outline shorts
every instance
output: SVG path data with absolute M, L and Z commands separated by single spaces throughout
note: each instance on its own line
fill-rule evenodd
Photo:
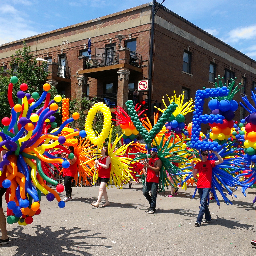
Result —
M 111 178 L 100 178 L 99 176 L 98 180 L 99 182 L 103 182 L 108 183 L 110 179 Z
M 0 187 L 0 208 L 2 208 L 2 197 L 6 191 L 8 189 L 6 188 Z

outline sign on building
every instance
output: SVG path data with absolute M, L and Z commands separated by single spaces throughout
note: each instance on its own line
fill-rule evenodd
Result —
M 148 89 L 148 80 L 140 80 L 142 81 L 138 81 L 138 91 L 147 91 Z

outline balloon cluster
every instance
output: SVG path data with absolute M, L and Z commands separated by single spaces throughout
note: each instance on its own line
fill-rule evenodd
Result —
M 42 86 L 44 91 L 40 97 L 37 92 L 29 93 L 24 93 L 29 87 L 25 84 L 20 84 L 20 90 L 17 94 L 18 98 L 18 103 L 14 104 L 12 96 L 13 85 L 18 82 L 18 77 L 12 77 L 8 89 L 8 98 L 11 109 L 11 117 L 4 117 L 2 120 L 3 128 L 0 134 L 0 150 L 6 151 L 0 164 L 0 168 L 3 172 L 6 178 L 2 183 L 3 188 L 9 188 L 10 192 L 9 198 L 7 198 L 7 222 L 11 224 L 17 222 L 22 225 L 30 224 L 33 220 L 32 216 L 40 213 L 40 204 L 41 192 L 45 194 L 47 199 L 51 201 L 56 198 L 61 209 L 66 205 L 60 198 L 57 192 L 53 189 L 46 185 L 45 181 L 56 186 L 58 182 L 48 177 L 44 172 L 42 166 L 42 162 L 61 164 L 63 168 L 69 168 L 69 163 L 67 160 L 52 156 L 46 151 L 50 148 L 53 148 L 60 144 L 65 143 L 66 139 L 79 135 L 80 133 L 74 131 L 67 136 L 58 136 L 66 125 L 79 117 L 78 113 L 64 122 L 58 129 L 56 124 L 54 115 L 58 110 L 57 102 L 61 102 L 61 96 L 55 96 L 54 100 L 50 101 L 50 85 L 46 83 Z M 47 133 L 50 128 L 55 128 L 51 133 Z M 61 191 L 60 186 L 58 190 Z
M 165 124 L 166 128 L 169 132 L 173 132 L 179 134 L 180 134 L 185 127 L 185 119 L 184 115 L 180 114 L 179 113 L 176 117 L 173 115 L 172 114 L 169 118 L 169 122 L 168 122 Z
M 130 117 L 123 108 L 118 106 L 114 114 L 116 114 L 116 119 L 113 120 L 116 121 L 117 125 L 121 125 L 120 126 L 124 135 L 123 136 L 123 140 L 124 144 L 128 144 L 131 142 L 136 142 L 137 140 L 137 136 L 139 133 L 137 129 L 135 127 Z M 145 111 L 141 111 L 138 115 L 139 116 Z M 139 110 L 141 106 L 137 108 L 136 111 L 140 111 Z
M 211 97 L 226 96 L 229 92 L 228 88 L 224 86 L 225 87 L 219 88 L 207 88 L 204 90 L 197 90 L 195 100 L 195 110 L 193 115 L 192 128 L 191 143 L 191 147 L 200 150 L 200 149 L 205 150 L 215 150 L 215 151 L 221 148 L 221 144 L 220 146 L 217 141 L 210 142 L 210 141 L 206 139 L 201 141 L 200 142 L 199 137 L 201 130 L 201 123 L 205 124 L 210 123 L 210 124 L 217 123 L 223 123 L 224 116 L 217 114 L 203 115 L 203 111 L 204 101 L 207 98 Z
M 210 110 L 211 110 L 213 115 L 219 115 L 217 114 L 224 116 L 224 118 L 223 122 L 218 124 L 214 123 L 210 124 L 211 128 L 210 138 L 220 143 L 225 141 L 228 140 L 231 134 L 231 128 L 232 130 L 234 124 L 233 119 L 235 115 L 235 111 L 236 111 L 238 107 L 238 103 L 234 100 L 229 101 L 224 99 L 219 101 L 218 99 L 213 99 L 209 101 L 208 106 Z
M 134 125 L 141 135 L 145 141 L 147 145 L 150 145 L 153 139 L 155 138 L 156 134 L 158 134 L 163 127 L 164 125 L 167 121 L 169 117 L 175 110 L 177 106 L 174 102 L 169 105 L 164 112 L 152 129 L 149 133 L 146 129 L 147 128 L 144 128 L 138 116 L 133 104 L 133 101 L 129 100 L 124 104 L 126 104 L 128 113 L 129 114 Z
M 65 122 L 69 117 L 69 98 L 66 98 L 62 99 L 62 122 Z

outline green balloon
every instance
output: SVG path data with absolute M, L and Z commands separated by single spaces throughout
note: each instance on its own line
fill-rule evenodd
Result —
M 170 122 L 174 120 L 175 120 L 175 116 L 173 114 L 168 117 L 168 121 Z
M 233 136 L 237 135 L 236 131 L 233 131 L 232 134 Z
M 245 153 L 249 155 L 254 155 L 255 153 L 255 149 L 251 147 L 250 147 L 246 149 L 245 148 Z
M 176 117 L 176 121 L 180 123 L 185 122 L 185 118 L 182 114 L 178 114 Z
M 241 135 L 244 135 L 246 133 L 243 131 L 239 131 L 240 136 Z
M 32 95 L 31 95 L 34 100 L 37 100 L 39 97 L 39 93 L 37 92 L 33 92 Z
M 16 84 L 18 82 L 18 78 L 16 76 L 12 76 L 10 80 L 11 83 Z
M 51 125 L 52 128 L 56 128 L 57 127 L 57 123 L 56 122 L 52 122 Z
M 68 156 L 69 159 L 73 159 L 74 158 L 74 154 L 72 153 L 71 152 Z
M 239 123 L 239 127 L 242 128 L 244 126 L 243 123 Z

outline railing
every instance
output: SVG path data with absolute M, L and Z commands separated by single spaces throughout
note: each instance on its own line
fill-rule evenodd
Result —
M 49 63 L 47 68 L 47 72 L 48 71 L 50 76 L 55 76 L 63 78 L 67 78 L 70 79 L 70 68 L 67 66 L 62 66 L 57 63 Z
M 105 53 L 90 56 L 82 56 L 83 58 L 83 69 L 86 69 L 95 68 L 113 65 L 119 64 L 119 54 L 118 52 L 114 52 L 111 54 L 106 55 Z M 142 63 L 142 56 L 139 54 L 135 52 L 131 51 L 130 53 L 130 57 L 129 64 L 136 67 L 141 67 Z

